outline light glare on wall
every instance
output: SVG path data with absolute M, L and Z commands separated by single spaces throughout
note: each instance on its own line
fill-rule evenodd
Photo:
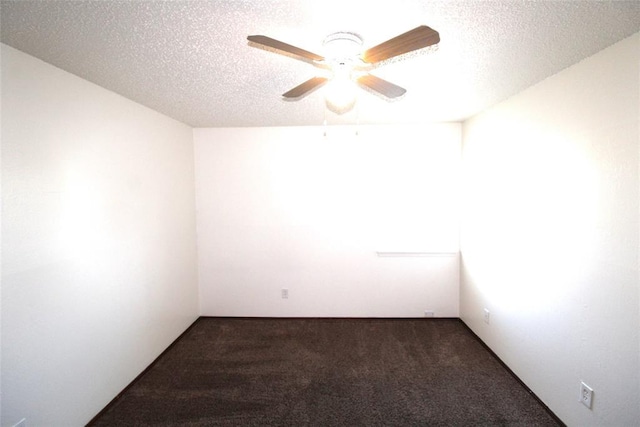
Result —
M 474 141 L 471 134 L 465 147 L 465 190 L 463 196 L 467 203 L 465 218 L 462 234 L 465 238 L 462 251 L 473 255 L 464 260 L 470 279 L 482 285 L 488 296 L 502 306 L 515 310 L 535 310 L 560 300 L 575 285 L 576 278 L 581 274 L 588 275 L 592 256 L 588 249 L 593 247 L 599 212 L 597 168 L 587 156 L 583 148 L 584 142 L 566 135 L 558 135 L 551 131 L 528 126 L 525 134 L 522 124 L 506 130 L 503 121 L 501 128 L 485 133 L 493 136 L 491 140 Z M 540 269 L 531 269 L 530 265 L 540 265 Z

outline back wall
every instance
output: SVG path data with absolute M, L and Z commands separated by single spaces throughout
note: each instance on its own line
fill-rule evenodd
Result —
M 458 317 L 459 285 L 457 197 L 461 139 L 459 123 L 429 126 L 358 127 L 327 127 L 214 129 L 194 129 L 200 298 L 201 314 L 213 316 L 252 316 L 422 317 L 428 309 L 438 317 Z M 288 290 L 288 299 L 282 298 L 282 289 Z

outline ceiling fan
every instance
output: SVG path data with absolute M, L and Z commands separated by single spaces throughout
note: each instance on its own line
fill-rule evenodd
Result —
M 328 53 L 325 57 L 263 35 L 251 35 L 246 38 L 256 46 L 281 53 L 290 55 L 308 62 L 315 66 L 330 71 L 328 76 L 317 76 L 313 77 L 283 94 L 283 98 L 290 100 L 299 100 L 331 80 L 354 81 L 361 86 L 381 95 L 388 99 L 394 99 L 402 96 L 407 91 L 401 87 L 369 73 L 373 69 L 391 59 L 417 50 L 436 45 L 440 40 L 439 33 L 427 26 L 422 25 L 361 52 L 362 38 L 355 33 L 343 32 L 333 33 L 325 39 L 323 44 Z

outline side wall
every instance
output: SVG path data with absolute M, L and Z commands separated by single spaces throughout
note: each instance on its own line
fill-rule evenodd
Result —
M 320 127 L 195 130 L 198 243 L 201 314 L 227 316 L 323 317 L 423 317 L 426 310 L 433 311 L 436 317 L 457 317 L 459 313 L 458 208 L 458 183 L 460 156 L 460 124 L 446 124 L 437 126 L 395 127 Z M 398 256 L 405 252 L 421 252 L 423 256 Z M 288 289 L 288 299 L 282 299 L 282 289 Z M 376 252 L 385 252 L 395 256 L 381 257 Z
M 639 250 L 640 35 L 636 34 L 532 87 L 463 124 L 464 199 L 462 229 L 461 317 L 515 372 L 568 425 L 635 425 L 640 418 L 639 293 L 638 256 Z M 593 407 L 591 411 L 578 402 L 581 380 L 594 389 Z M 483 322 L 483 308 L 490 310 L 489 324 Z
M 2 426 L 9 426 L 26 417 L 26 425 L 84 425 L 198 317 L 197 298 L 194 177 L 192 130 L 186 126 L 2 44 L 2 356 Z

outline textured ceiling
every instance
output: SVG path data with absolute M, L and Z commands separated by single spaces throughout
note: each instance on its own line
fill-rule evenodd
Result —
M 323 123 L 415 123 L 429 121 L 460 121 L 640 30 L 640 1 L 431 1 L 417 0 L 371 1 L 323 0 L 97 1 L 2 1 L 0 6 L 2 42 L 192 126 L 209 127 L 316 125 Z M 325 110 L 322 89 L 297 102 L 283 101 L 279 95 L 316 74 L 316 69 L 307 63 L 247 45 L 246 35 L 263 34 L 322 55 L 323 38 L 334 31 L 357 32 L 364 40 L 364 47 L 370 47 L 424 23 L 438 31 L 442 39 L 436 51 L 411 56 L 376 69 L 374 74 L 408 89 L 404 98 L 391 103 L 362 90 L 355 110 L 341 116 Z

